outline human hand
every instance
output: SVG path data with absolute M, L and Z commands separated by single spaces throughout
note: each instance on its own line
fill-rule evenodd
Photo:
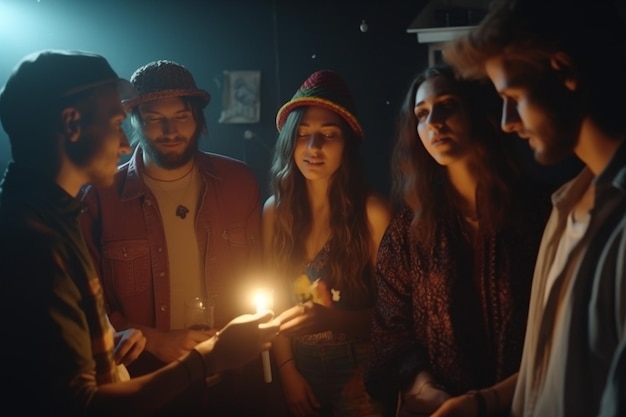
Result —
M 430 417 L 475 417 L 478 413 L 478 406 L 475 399 L 472 395 L 464 394 L 462 395 L 450 398 L 441 405 Z
M 140 330 L 136 329 L 127 329 L 127 330 L 116 332 L 114 339 L 114 360 L 117 365 L 124 364 L 122 365 L 127 365 L 134 361 L 141 353 L 144 349 L 146 344 L 146 338 Z
M 292 336 L 314 333 L 319 331 L 328 330 L 329 326 L 326 325 L 329 312 L 328 308 L 312 301 L 309 301 L 290 308 L 282 312 L 278 317 L 280 323 L 280 332 Z
M 439 409 L 446 402 L 450 399 L 450 395 L 445 391 L 428 385 L 423 388 L 421 394 L 413 394 L 409 393 L 404 395 L 403 403 L 398 413 L 398 417 L 427 416 L 433 416 L 433 413 Z
M 276 319 L 272 320 L 274 314 L 270 311 L 262 313 L 241 315 L 232 320 L 213 337 L 197 345 L 195 349 L 204 357 L 209 374 L 229 369 L 239 368 L 251 361 L 264 350 L 268 350 L 271 346 L 271 341 L 278 333 L 280 322 Z
M 154 331 L 149 334 L 148 348 L 157 358 L 166 363 L 171 362 L 190 352 L 196 345 L 212 337 L 218 331 L 215 329 L 206 330 L 180 329 L 179 330 L 161 331 Z
M 442 387 L 437 384 L 431 374 L 427 371 L 422 371 L 416 375 L 412 385 L 401 393 L 401 402 L 400 409 L 398 413 L 398 417 L 420 416 L 429 415 L 434 412 L 446 401 L 451 397 Z
M 315 396 L 313 391 L 306 379 L 293 367 L 293 369 L 285 370 L 281 369 L 280 377 L 282 383 L 285 400 L 291 414 L 295 417 L 309 417 L 317 416 L 317 409 L 321 406 Z

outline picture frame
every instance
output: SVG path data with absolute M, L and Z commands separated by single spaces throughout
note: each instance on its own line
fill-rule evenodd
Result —
M 260 91 L 261 73 L 257 70 L 241 70 L 239 71 L 224 71 L 223 96 L 222 110 L 220 116 L 219 123 L 247 124 L 252 123 L 258 123 L 260 120 Z

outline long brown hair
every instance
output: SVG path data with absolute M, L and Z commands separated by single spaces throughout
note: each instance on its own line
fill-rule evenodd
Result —
M 437 221 L 456 217 L 460 212 L 455 193 L 448 179 L 446 167 L 439 165 L 424 147 L 417 132 L 417 121 L 414 112 L 416 92 L 422 83 L 434 77 L 444 77 L 448 80 L 454 94 L 458 96 L 469 113 L 471 124 L 473 167 L 478 177 L 477 205 L 479 218 L 486 231 L 494 231 L 515 221 L 506 219 L 511 215 L 516 184 L 521 174 L 511 155 L 508 143 L 512 143 L 511 138 L 503 133 L 499 125 L 501 101 L 490 83 L 483 81 L 460 79 L 448 65 L 429 67 L 414 78 L 405 97 L 398 120 L 396 142 L 392 152 L 392 196 L 396 207 L 407 204 L 413 212 L 412 231 L 415 236 L 419 228 L 420 240 L 424 240 L 428 247 L 434 243 Z
M 348 288 L 347 294 L 353 294 L 356 299 L 360 300 L 368 296 L 364 279 L 371 275 L 370 236 L 367 219 L 366 204 L 368 193 L 367 183 L 358 152 L 359 140 L 347 124 L 342 124 L 345 143 L 340 167 L 333 175 L 329 185 L 328 198 L 330 205 L 330 220 L 331 238 L 329 242 L 328 282 L 336 288 Z M 272 266 L 283 274 L 286 279 L 292 279 L 302 272 L 302 267 L 306 261 L 305 242 L 311 230 L 312 216 L 304 177 L 296 165 L 293 157 L 295 146 L 297 129 L 307 108 L 303 107 L 292 110 L 288 116 L 276 142 L 271 172 L 270 185 L 275 204 L 275 218 L 270 257 Z

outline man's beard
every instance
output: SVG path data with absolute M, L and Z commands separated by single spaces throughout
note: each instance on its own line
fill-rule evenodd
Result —
M 158 166 L 165 169 L 175 169 L 185 165 L 187 163 L 193 158 L 198 149 L 198 134 L 194 134 L 190 140 L 182 153 L 166 152 L 161 152 L 155 145 L 155 142 L 147 139 L 143 136 L 140 137 L 140 145 L 149 158 Z M 169 141 L 169 139 L 158 138 L 156 143 L 161 143 Z M 184 141 L 185 139 L 179 136 L 174 139 L 174 141 Z
M 574 112 L 553 111 L 549 112 L 546 110 L 552 123 L 550 127 L 544 134 L 543 150 L 540 152 L 535 151 L 535 159 L 542 165 L 553 165 L 562 161 L 574 153 L 574 150 L 578 142 L 580 131 L 580 119 L 576 117 Z
M 535 158 L 541 165 L 552 165 L 560 162 L 573 154 L 578 142 L 583 118 L 582 110 L 578 103 L 580 99 L 577 94 L 562 87 L 547 87 L 541 91 L 536 99 L 541 102 L 545 120 L 548 121 L 541 132 L 534 132 L 543 139 L 543 150 L 539 152 L 535 151 Z M 560 85 L 558 79 L 555 85 Z
M 574 148 L 576 144 L 576 140 L 570 135 L 569 137 L 563 134 L 558 134 L 559 137 L 549 143 L 545 144 L 544 148 L 542 152 L 535 151 L 535 160 L 542 165 L 553 165 L 562 161 L 573 154 Z

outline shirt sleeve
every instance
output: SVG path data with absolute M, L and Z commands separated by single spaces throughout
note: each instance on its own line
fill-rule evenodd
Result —
M 13 241 L 10 248 L 3 248 L 1 259 L 3 267 L 2 292 L 5 298 L 4 306 L 8 309 L 1 314 L 3 329 L 17 343 L 5 357 L 10 383 L 9 394 L 23 398 L 23 393 L 18 392 L 26 387 L 34 387 L 29 392 L 29 408 L 38 409 L 42 407 L 53 415 L 79 415 L 86 409 L 96 389 L 94 360 L 91 354 L 91 340 L 86 317 L 81 308 L 81 294 L 60 260 L 62 255 L 53 249 L 55 244 L 35 236 L 22 236 Z M 2 348 L 7 350 L 9 345 Z
M 366 377 L 366 385 L 371 396 L 390 401 L 397 397 L 398 390 L 410 384 L 413 378 L 426 364 L 423 348 L 417 344 L 413 328 L 413 278 L 410 273 L 411 257 L 409 239 L 408 222 L 401 218 L 395 218 L 382 239 L 377 260 L 376 277 L 377 299 L 374 312 L 371 337 L 372 349 L 369 368 Z
M 626 415 L 626 230 L 623 230 L 616 253 L 615 284 L 615 317 L 617 325 L 616 329 L 619 341 L 619 344 L 614 354 L 605 389 L 601 400 L 599 417 L 617 417 Z
M 126 319 L 121 312 L 120 304 L 114 290 L 115 286 L 111 281 L 111 274 L 104 274 L 102 256 L 103 250 L 102 243 L 102 220 L 100 214 L 100 201 L 102 194 L 94 187 L 89 186 L 81 190 L 81 200 L 84 206 L 83 211 L 79 217 L 79 221 L 82 233 L 98 277 L 101 277 L 105 300 L 105 308 L 110 320 L 114 327 L 124 328 Z

